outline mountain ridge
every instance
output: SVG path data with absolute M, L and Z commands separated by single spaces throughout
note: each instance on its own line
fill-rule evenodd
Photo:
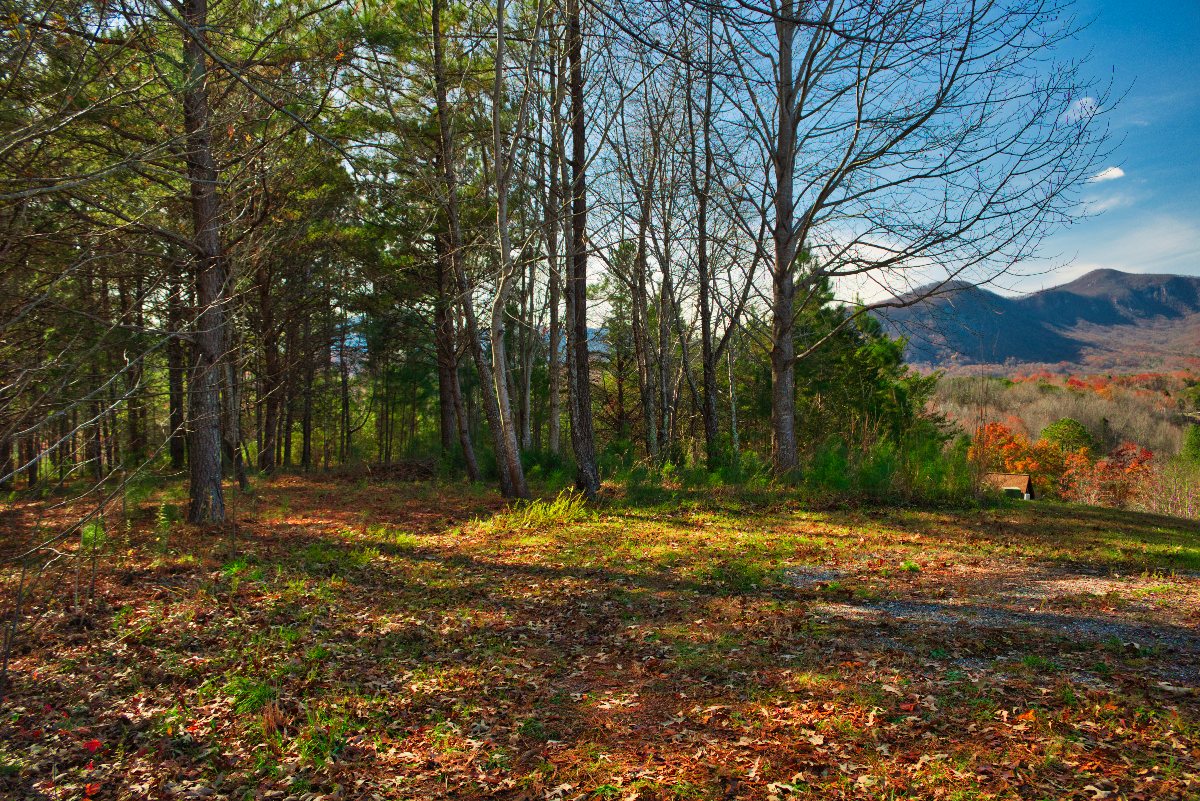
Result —
M 892 334 L 908 337 L 908 360 L 917 365 L 946 369 L 983 365 L 1059 367 L 1066 369 L 1169 369 L 1200 365 L 1200 277 L 1169 274 L 1145 274 L 1101 268 L 1063 284 L 1016 297 L 1006 297 L 988 289 L 963 282 L 950 283 L 934 295 L 902 308 L 881 310 L 878 316 Z M 909 301 L 930 291 L 928 286 L 899 298 Z

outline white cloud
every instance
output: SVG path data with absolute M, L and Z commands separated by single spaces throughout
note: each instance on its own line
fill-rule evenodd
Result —
M 1124 170 L 1116 166 L 1112 166 L 1104 169 L 1088 179 L 1088 183 L 1097 183 L 1121 178 L 1125 176 Z
M 1068 122 L 1072 123 L 1084 121 L 1096 115 L 1099 111 L 1099 103 L 1097 99 L 1089 96 L 1085 96 L 1072 102 L 1063 114 L 1063 119 Z

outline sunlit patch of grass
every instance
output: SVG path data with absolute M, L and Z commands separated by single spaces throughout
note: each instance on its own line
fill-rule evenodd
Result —
M 760 563 L 744 559 L 734 559 L 716 565 L 703 572 L 701 577 L 708 581 L 716 584 L 728 592 L 742 594 L 751 592 L 759 588 L 767 578 L 769 571 Z
M 313 573 L 332 575 L 361 569 L 379 559 L 381 554 L 378 548 L 370 546 L 362 546 L 352 549 L 340 548 L 322 539 L 300 550 L 297 555 L 306 570 Z
M 550 526 L 584 522 L 595 519 L 595 513 L 588 505 L 584 495 L 565 489 L 552 500 L 536 499 L 525 502 L 520 502 L 506 510 L 497 513 L 480 526 L 486 530 L 495 531 L 509 531 L 541 528 Z

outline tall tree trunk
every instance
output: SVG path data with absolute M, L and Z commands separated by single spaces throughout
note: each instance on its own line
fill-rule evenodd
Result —
M 561 450 L 561 382 L 560 353 L 562 344 L 560 312 L 561 302 L 561 283 L 559 253 L 559 233 L 563 207 L 563 184 L 560 178 L 560 171 L 563 167 L 563 138 L 561 108 L 564 97 L 564 81 L 565 55 L 560 53 L 557 25 L 551 24 L 549 32 L 550 79 L 551 93 L 549 157 L 547 167 L 549 180 L 544 209 L 544 237 L 547 256 L 549 319 L 547 366 L 548 372 L 548 450 L 557 455 Z
M 349 366 L 347 354 L 347 340 L 346 331 L 348 323 L 343 313 L 343 318 L 339 324 L 339 365 L 340 405 L 340 423 L 339 460 L 341 464 L 346 464 L 351 460 L 353 444 L 353 436 L 351 412 L 349 380 Z
M 128 453 L 138 461 L 145 456 L 146 445 L 145 434 L 141 426 L 143 419 L 141 398 L 142 368 L 143 364 L 138 347 L 127 347 L 125 354 L 124 378 L 126 423 Z M 118 296 L 121 308 L 120 319 L 125 325 L 136 325 L 138 316 L 134 307 L 140 307 L 141 301 L 137 290 L 131 291 L 128 277 L 120 277 L 117 282 Z M 138 353 L 130 362 L 129 357 L 130 352 Z
M 438 295 L 435 308 L 435 338 L 437 349 L 439 377 L 439 400 L 441 412 L 441 432 L 443 452 L 451 452 L 456 438 L 463 454 L 467 474 L 470 481 L 479 481 L 480 472 L 474 451 L 467 416 L 463 406 L 462 396 L 458 373 L 458 346 L 452 310 L 453 304 L 452 292 L 453 280 L 451 261 L 451 247 L 447 236 L 438 236 L 435 241 L 438 253 Z
M 720 460 L 717 408 L 716 354 L 713 341 L 712 304 L 712 281 L 709 257 L 708 236 L 708 215 L 713 159 L 711 139 L 711 119 L 713 90 L 711 13 L 710 11 L 706 56 L 703 105 L 700 111 L 700 136 L 702 144 L 703 164 L 701 169 L 697 168 L 695 146 L 689 147 L 693 188 L 697 204 L 697 265 L 699 284 L 698 289 L 701 333 L 702 382 L 701 409 L 704 431 L 707 467 L 710 471 L 716 469 Z M 688 117 L 694 144 L 693 102 L 688 96 Z
M 534 351 L 534 337 L 537 329 L 533 311 L 536 286 L 536 270 L 537 260 L 530 258 L 522 300 L 521 355 L 521 378 L 519 402 L 520 415 L 521 447 L 525 451 L 533 447 L 532 403 L 532 374 Z
M 731 340 L 727 352 L 727 365 L 730 407 L 731 459 L 735 466 L 740 462 L 740 450 L 734 368 L 734 347 Z
M 300 359 L 303 359 L 304 373 L 301 400 L 301 467 L 305 470 L 311 470 L 314 464 L 313 449 L 313 420 L 316 371 L 316 355 L 313 343 L 311 315 L 305 315 L 301 345 Z M 285 459 L 290 462 L 292 419 L 292 413 L 290 409 L 286 436 Z
M 793 73 L 793 51 L 796 23 L 789 2 L 785 11 L 776 17 L 775 24 L 779 53 L 777 81 L 777 126 L 774 149 L 775 191 L 773 202 L 775 218 L 773 222 L 774 262 L 772 272 L 772 344 L 771 359 L 772 381 L 771 412 L 773 464 L 776 474 L 785 474 L 797 468 L 798 456 L 795 429 L 794 263 L 797 253 L 794 229 L 794 168 L 796 155 L 795 80 Z
M 529 494 L 520 460 L 520 452 L 511 401 L 505 335 L 505 310 L 517 277 L 513 259 L 508 217 L 509 179 L 512 172 L 512 152 L 505 153 L 502 128 L 503 74 L 505 55 L 505 0 L 497 0 L 497 26 L 493 97 L 493 157 L 494 161 L 500 277 L 491 308 L 489 331 L 493 382 L 502 430 L 502 451 L 496 455 L 503 460 L 516 496 L 527 498 Z M 514 147 L 518 135 L 513 136 Z
M 194 261 L 198 309 L 194 333 L 194 364 L 189 395 L 191 404 L 189 461 L 191 500 L 188 519 L 197 524 L 223 523 L 225 514 L 221 477 L 220 365 L 224 338 L 224 274 L 221 252 L 217 173 L 212 150 L 206 57 L 200 37 L 207 26 L 207 0 L 184 0 L 184 56 L 189 71 L 183 98 L 184 116 L 194 238 Z
M 659 293 L 658 324 L 658 347 L 657 360 L 658 364 L 659 424 L 659 455 L 662 460 L 673 459 L 673 440 L 672 436 L 675 396 L 672 379 L 672 366 L 670 336 L 671 321 L 674 317 L 671 300 L 673 294 L 670 289 L 671 280 L 669 263 L 664 262 L 661 266 L 662 276 Z
M 633 268 L 636 274 L 630 280 L 632 315 L 632 330 L 638 373 L 638 385 L 642 408 L 644 437 L 647 453 L 653 460 L 657 460 L 659 453 L 658 414 L 654 387 L 653 366 L 650 356 L 647 276 L 649 267 L 647 238 L 650 221 L 652 197 L 648 182 L 640 200 L 637 248 Z
M 282 397 L 281 379 L 282 375 L 279 345 L 279 332 L 275 317 L 274 299 L 271 291 L 272 273 L 265 259 L 260 261 L 256 271 L 256 281 L 258 285 L 259 313 L 259 340 L 263 353 L 263 369 L 261 406 L 262 410 L 261 441 L 258 457 L 258 466 L 261 471 L 270 474 L 276 467 L 276 449 Z
M 451 260 L 472 357 L 483 388 L 481 395 L 499 467 L 501 491 L 507 497 L 521 496 L 521 488 L 514 483 L 514 477 L 507 468 L 505 433 L 495 392 L 487 389 L 495 384 L 489 364 L 484 354 L 470 288 L 462 261 L 462 237 L 459 216 L 457 179 L 454 163 L 454 151 L 443 50 L 444 40 L 440 18 L 442 0 L 433 0 L 432 8 L 435 84 L 443 176 L 446 188 L 446 209 L 451 240 Z
M 591 400 L 586 303 L 586 280 L 588 251 L 586 233 L 587 198 L 586 193 L 586 121 L 585 117 L 581 18 L 578 0 L 567 0 L 568 55 L 571 108 L 572 156 L 571 209 L 573 250 L 566 288 L 566 301 L 571 310 L 572 340 L 569 345 L 574 355 L 574 367 L 569 401 L 572 414 L 572 442 L 577 465 L 577 485 L 589 498 L 596 495 L 600 484 L 596 460 Z
M 185 466 L 186 446 L 184 381 L 186 372 L 186 349 L 183 337 L 184 319 L 183 287 L 179 277 L 184 268 L 173 266 L 173 272 L 168 281 L 167 318 L 170 339 L 166 346 L 168 393 L 168 414 L 169 438 L 168 447 L 172 469 L 180 470 Z
M 21 441 L 22 448 L 21 463 L 24 467 L 27 488 L 31 489 L 37 486 L 41 458 L 39 448 L 39 441 L 36 434 L 30 434 Z
M 244 458 L 241 419 L 241 389 L 240 346 L 227 327 L 228 338 L 226 343 L 224 363 L 222 439 L 225 458 L 240 488 L 244 491 L 250 489 Z
M 13 446 L 12 439 L 6 435 L 0 435 L 0 490 L 10 490 L 13 484 L 13 473 L 15 465 L 13 457 Z

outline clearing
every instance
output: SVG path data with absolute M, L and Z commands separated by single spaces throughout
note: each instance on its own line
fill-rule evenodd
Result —
M 108 534 L 92 605 L 73 613 L 75 573 L 42 584 L 16 641 L 0 727 L 0 793 L 4 798 L 419 799 L 435 798 L 624 799 L 1012 798 L 1163 799 L 1200 798 L 1200 531 L 1192 523 L 1131 513 L 1030 502 L 986 511 L 826 508 L 714 492 L 643 503 L 614 499 L 592 511 L 568 505 L 511 513 L 494 493 L 476 487 L 286 476 L 262 483 L 233 507 L 236 527 L 207 533 L 173 523 L 178 489 L 140 505 L 128 530 Z M 21 501 L 0 522 L 29 538 L 39 505 Z M 4 608 L 11 611 L 18 573 L 5 569 Z

